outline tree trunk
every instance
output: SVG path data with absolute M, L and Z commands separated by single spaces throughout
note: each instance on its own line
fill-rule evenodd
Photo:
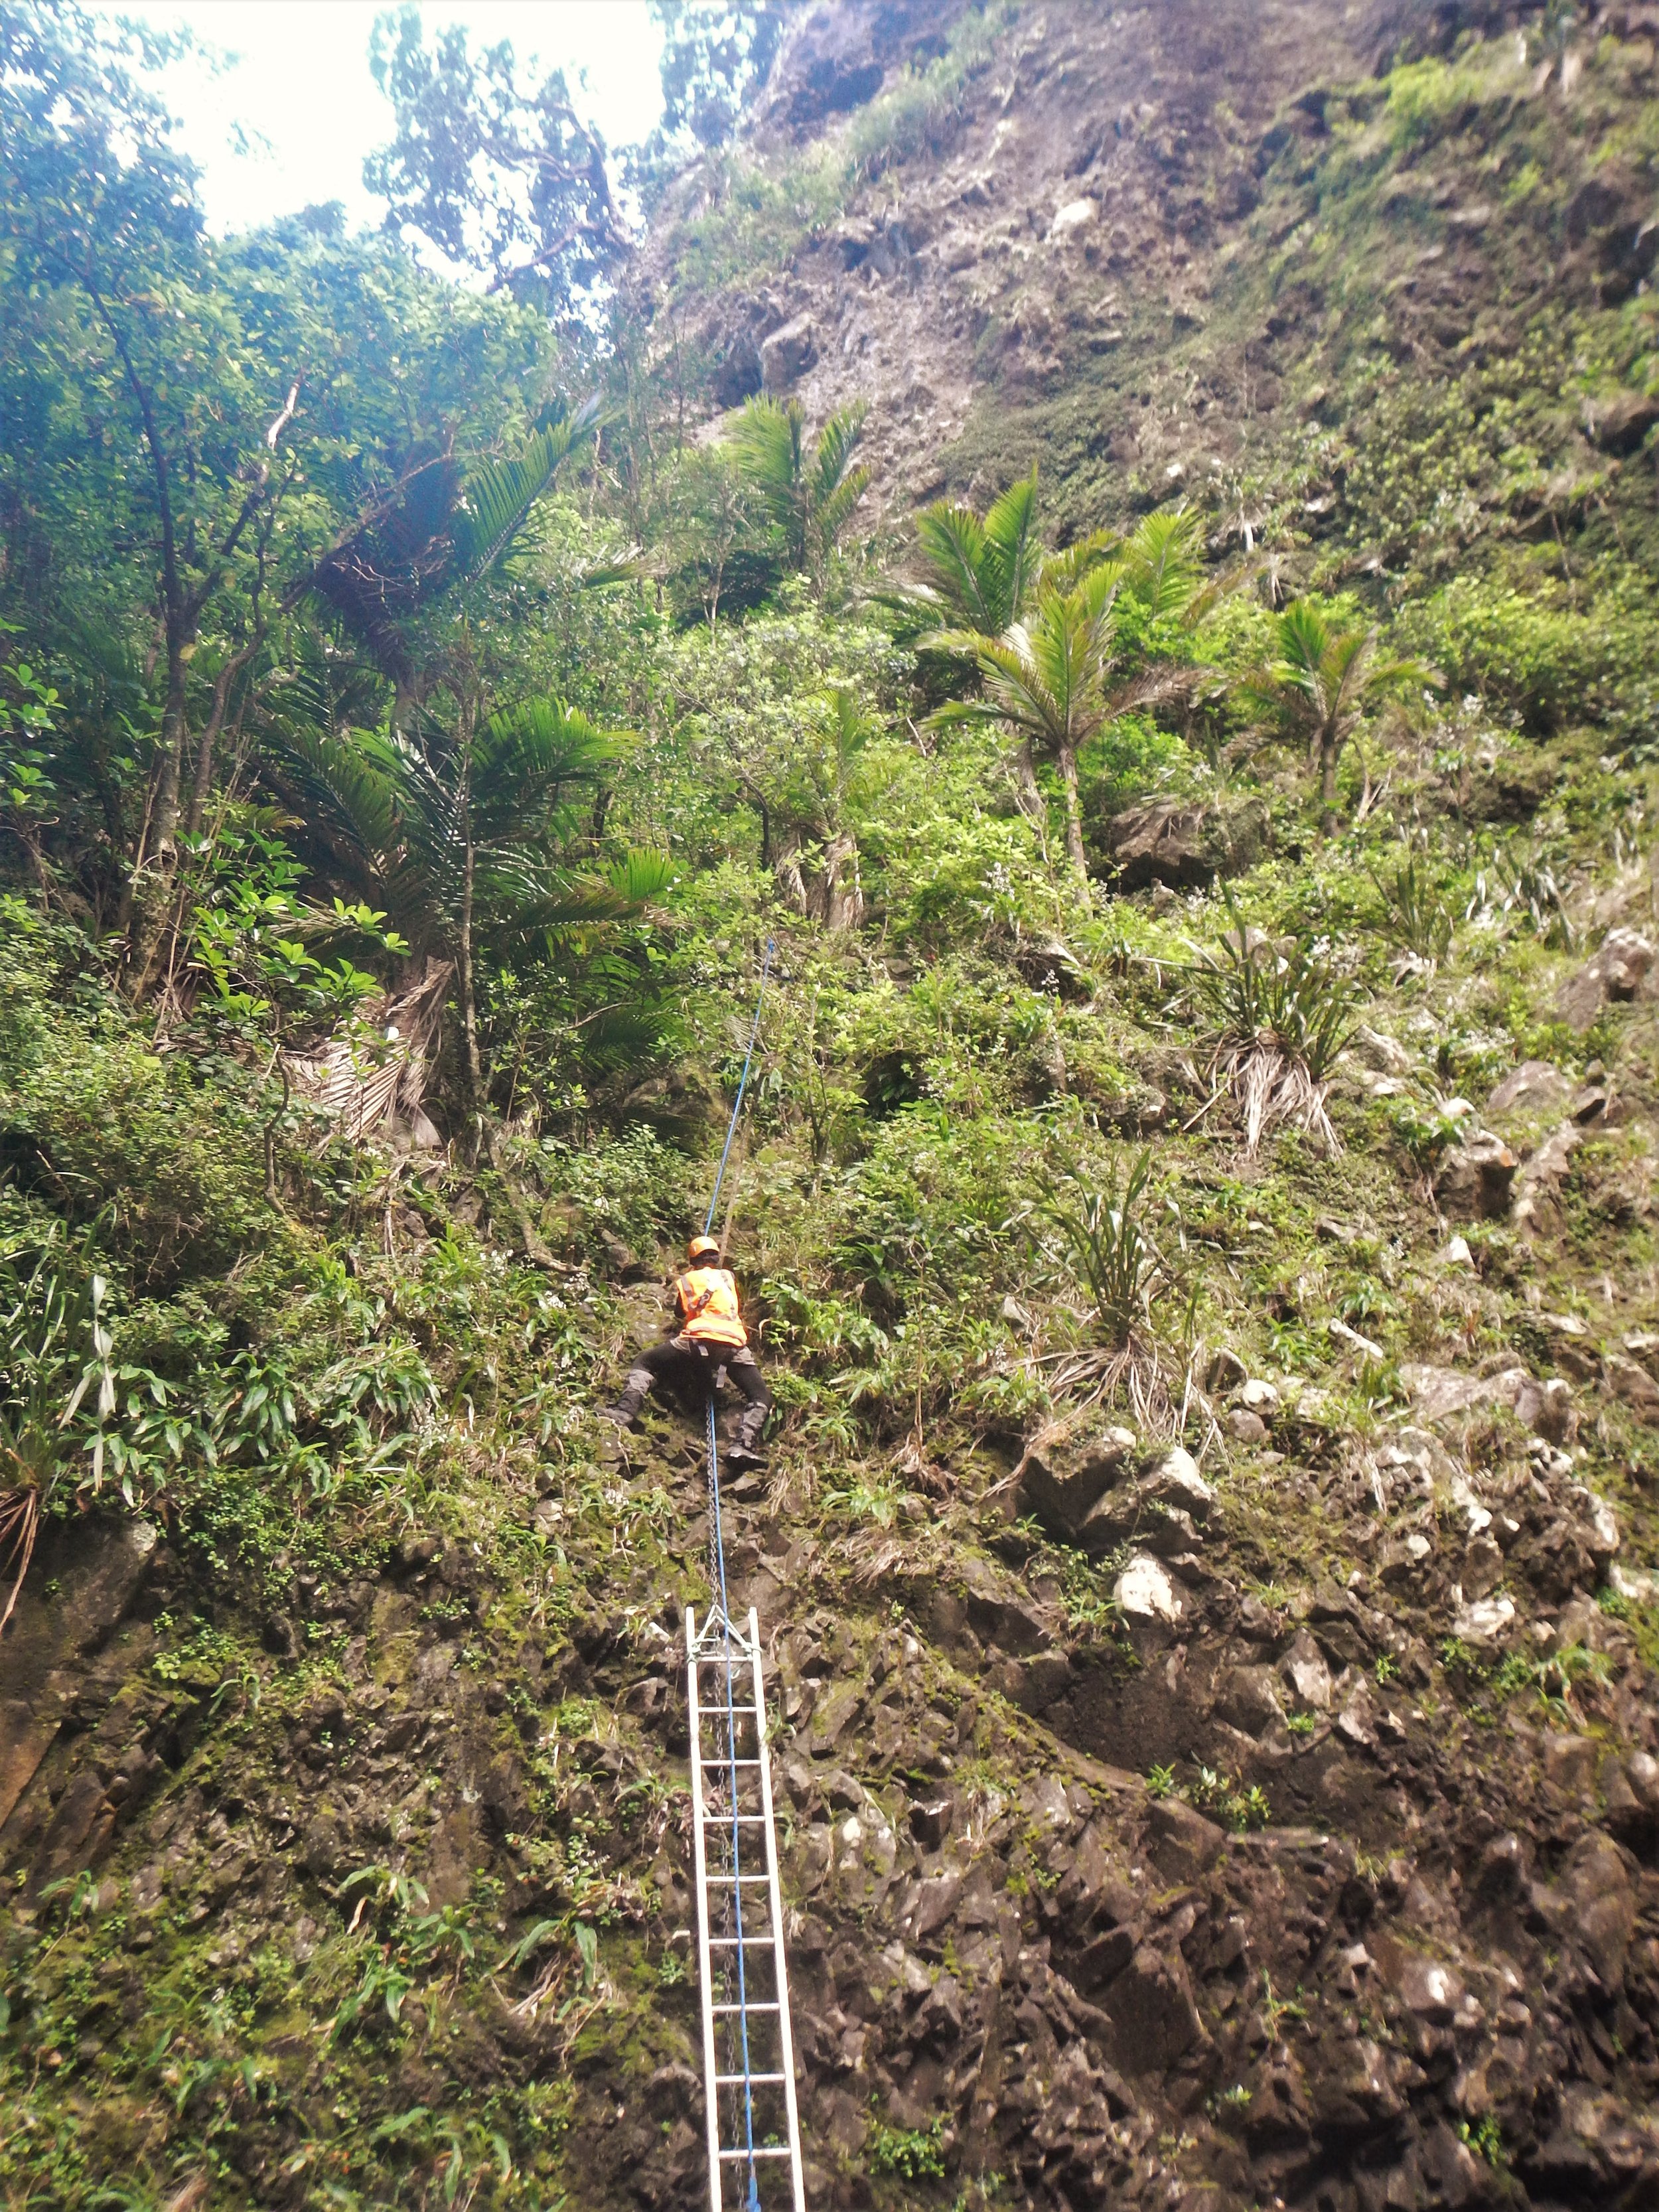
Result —
M 1074 871 L 1085 886 L 1087 883 L 1087 864 L 1082 834 L 1077 753 L 1074 746 L 1061 746 L 1057 756 L 1064 788 L 1066 814 L 1066 851 Z
M 1015 757 L 1015 768 L 1021 808 L 1031 819 L 1042 825 L 1047 823 L 1047 805 L 1037 781 L 1029 740 L 1019 744 Z
M 1339 826 L 1336 805 L 1337 790 L 1337 771 L 1342 742 L 1340 733 L 1328 730 L 1322 733 L 1320 756 L 1321 799 L 1322 811 L 1321 823 L 1322 834 L 1328 836 L 1334 835 Z
M 161 730 L 153 825 L 153 850 L 155 856 L 169 865 L 176 851 L 182 769 L 186 733 L 186 672 L 193 645 L 170 620 L 167 643 L 167 683 Z
M 186 681 L 190 647 L 176 623 L 169 617 L 167 629 L 167 680 L 156 770 L 151 783 L 148 818 L 122 899 L 122 925 L 129 934 L 125 970 L 127 987 L 135 1000 L 143 999 L 154 974 L 172 906 L 179 823 L 181 775 L 186 732 Z
M 478 1042 L 472 957 L 472 921 L 475 855 L 469 827 L 465 852 L 462 903 L 459 934 L 458 975 L 461 999 L 465 1062 L 471 1112 L 476 1127 L 481 1131 L 483 1110 L 483 1079 Z
M 230 696 L 239 676 L 252 659 L 262 640 L 262 632 L 257 632 L 253 641 L 224 664 L 216 682 L 212 707 L 199 739 L 190 802 L 185 814 L 185 832 L 193 837 L 200 834 L 211 791 L 216 744 L 227 717 Z

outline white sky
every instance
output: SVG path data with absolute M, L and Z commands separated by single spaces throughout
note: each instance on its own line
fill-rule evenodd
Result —
M 340 199 L 350 226 L 378 225 L 385 207 L 362 187 L 362 159 L 392 134 L 392 112 L 368 71 L 371 25 L 387 0 L 115 0 L 104 11 L 141 19 L 161 29 L 187 26 L 203 40 L 236 59 L 218 75 L 198 64 L 177 64 L 166 79 L 166 91 L 181 122 L 178 142 L 202 166 L 204 201 L 210 226 L 221 234 L 251 227 L 315 203 Z M 591 116 L 612 149 L 644 137 L 660 116 L 659 34 L 643 0 L 426 0 L 421 10 L 429 28 L 456 21 L 466 25 L 473 47 L 509 38 L 518 56 L 564 67 L 579 108 Z

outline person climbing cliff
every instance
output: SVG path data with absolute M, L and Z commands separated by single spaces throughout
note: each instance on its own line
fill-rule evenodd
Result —
M 720 1263 L 719 1246 L 712 1237 L 703 1235 L 692 1237 L 688 1248 L 689 1268 L 674 1278 L 671 1291 L 671 1311 L 678 1326 L 665 1340 L 639 1355 L 629 1372 L 619 1400 L 602 1413 L 624 1430 L 632 1425 L 653 1384 L 684 1389 L 696 1387 L 704 1396 L 712 1394 L 723 1370 L 746 1401 L 734 1447 L 726 1455 L 732 1468 L 763 1464 L 759 1443 L 770 1404 L 769 1395 L 747 1337 L 733 1273 Z

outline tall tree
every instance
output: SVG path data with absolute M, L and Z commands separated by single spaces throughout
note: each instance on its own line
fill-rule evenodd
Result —
M 76 7 L 49 10 L 26 1 L 0 17 L 0 119 L 8 151 L 7 182 L 0 198 L 0 234 L 12 248 L 25 286 L 70 301 L 94 416 L 126 411 L 143 443 L 158 578 L 165 683 L 160 746 L 147 845 L 166 864 L 176 848 L 185 745 L 188 675 L 205 609 L 245 545 L 262 558 L 287 471 L 280 451 L 299 403 L 300 363 L 274 386 L 252 362 L 240 316 L 211 281 L 212 248 L 203 234 L 192 166 L 171 147 L 167 114 L 130 66 L 157 60 L 164 50 L 136 28 L 109 30 Z
M 660 72 L 664 96 L 663 133 L 669 141 L 689 139 L 705 149 L 723 143 L 732 136 L 744 107 L 768 77 L 793 7 L 789 0 L 652 0 L 652 12 L 662 28 L 664 40 Z
M 465 460 L 452 441 L 409 454 L 400 477 L 358 528 L 331 549 L 313 571 L 314 589 L 395 690 L 393 720 L 400 723 L 443 670 L 443 623 L 468 588 L 483 583 L 507 557 L 530 515 L 593 428 L 599 409 L 592 400 L 573 412 L 555 400 L 534 429 L 504 453 Z
M 428 46 L 417 7 L 406 5 L 377 17 L 371 39 L 371 70 L 395 110 L 396 136 L 364 163 L 365 183 L 390 203 L 386 227 L 399 237 L 413 230 L 454 262 L 482 268 L 495 287 L 562 313 L 617 270 L 630 248 L 629 232 L 613 193 L 605 139 L 574 106 L 564 72 L 554 67 L 537 82 L 524 74 L 508 40 L 471 52 L 463 27 L 439 28 Z
M 417 969 L 434 957 L 450 965 L 461 1024 L 463 1059 L 471 1113 L 481 1115 L 488 1086 L 479 1045 L 477 963 L 483 946 L 502 957 L 540 936 L 627 917 L 662 882 L 646 855 L 607 876 L 573 872 L 555 856 L 579 824 L 574 799 L 609 775 L 633 742 L 628 733 L 604 731 L 559 699 L 533 698 L 491 710 L 482 672 L 472 661 L 451 675 L 456 710 L 452 728 L 429 726 L 420 733 L 293 732 L 276 774 L 298 802 L 297 844 L 324 884 L 385 915 L 407 944 Z
M 546 386 L 550 337 L 542 319 L 433 283 L 385 246 L 343 246 L 316 213 L 243 240 L 216 241 L 204 232 L 191 167 L 171 147 L 166 114 L 143 79 L 166 45 L 82 13 L 23 1 L 0 16 L 0 117 L 9 157 L 0 183 L 6 313 L 0 322 L 0 386 L 8 434 L 0 450 L 0 502 L 9 544 L 0 592 L 7 608 L 72 663 L 94 632 L 156 667 L 160 703 L 142 821 L 119 826 L 131 905 L 131 975 L 142 985 L 165 927 L 180 839 L 201 829 L 216 770 L 218 741 L 261 671 L 272 674 L 271 641 L 315 587 L 329 588 L 422 488 L 449 483 L 442 566 L 485 566 L 526 470 L 536 496 L 569 443 L 555 415 L 543 420 L 544 469 L 525 419 L 526 396 Z

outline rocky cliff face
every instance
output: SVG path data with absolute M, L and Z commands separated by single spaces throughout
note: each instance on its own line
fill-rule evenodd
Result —
M 1607 133 L 1603 103 L 1651 94 L 1650 10 L 1604 9 L 1598 27 L 1618 37 L 1601 82 L 1583 76 L 1583 46 L 1560 66 L 1537 49 L 1538 8 L 1401 0 L 1098 7 L 1057 3 L 1006 14 L 873 5 L 811 11 L 783 54 L 757 144 L 786 198 L 762 265 L 735 272 L 708 258 L 706 234 L 742 178 L 692 180 L 647 252 L 650 293 L 708 362 L 708 398 L 726 405 L 759 388 L 797 393 L 814 416 L 860 398 L 872 404 L 869 449 L 884 501 L 898 509 L 948 489 L 985 495 L 1036 460 L 1065 521 L 1288 471 L 1308 417 L 1352 420 L 1351 395 L 1333 385 L 1351 357 L 1376 346 L 1432 378 L 1517 346 L 1532 310 L 1630 291 L 1653 259 L 1650 181 L 1625 132 Z M 1391 63 L 1451 54 L 1461 40 L 1480 64 L 1445 115 L 1401 125 L 1382 86 Z M 832 191 L 812 169 L 816 133 L 866 86 L 877 106 L 839 162 Z M 1547 175 L 1525 177 L 1533 137 L 1547 143 Z
M 837 1516 L 878 1445 L 823 1425 L 731 1493 L 735 1601 L 759 1607 L 773 1651 L 793 1969 L 812 2206 L 1303 2206 L 1313 2212 L 1659 2202 L 1658 1302 L 1651 1237 L 1659 1090 L 1655 887 L 1630 813 L 1564 892 L 1534 872 L 1480 910 L 1542 917 L 1504 960 L 1387 1003 L 1344 1055 L 1330 1104 L 1344 1152 L 1202 1153 L 1215 1104 L 1146 956 L 1020 942 L 1007 960 L 1057 1010 L 1042 1083 L 1082 1085 L 1089 1036 L 1108 1036 L 1127 1073 L 1099 1111 L 1182 1165 L 1185 1234 L 1237 1291 L 1230 1339 L 1188 1348 L 1179 1445 L 1096 1395 L 1054 1424 L 969 1411 L 884 1433 L 874 1504 Z M 886 520 L 946 486 L 982 498 L 1035 460 L 1066 528 L 1097 527 L 1183 491 L 1202 504 L 1213 552 L 1270 599 L 1308 580 L 1355 588 L 1380 615 L 1475 570 L 1651 544 L 1655 12 L 1319 0 L 928 9 L 890 0 L 803 15 L 742 156 L 681 186 L 649 251 L 645 295 L 708 418 L 762 384 L 822 411 L 863 398 Z M 568 1378 L 472 1438 L 452 1492 L 423 1491 L 418 1455 L 334 1549 L 295 1544 L 252 1576 L 130 1523 L 54 1538 L 0 1650 L 0 1844 L 33 2092 L 6 2116 L 8 2203 L 70 2202 L 165 2166 L 173 2204 L 694 2204 L 704 2186 L 686 1821 L 682 1601 L 698 1593 L 707 1522 L 696 1430 L 658 1413 L 616 1460 Z M 498 1183 L 436 1170 L 387 1250 L 433 1254 L 446 1217 L 477 1225 L 477 1275 L 435 1268 L 418 1311 L 460 1395 L 556 1340 L 571 1373 L 605 1373 L 652 1319 L 629 1252 L 542 1254 L 532 1290 L 507 1268 L 516 1218 Z M 1412 805 L 1468 830 L 1540 814 L 1599 838 L 1634 729 L 1517 660 L 1512 706 L 1413 771 Z M 1266 850 L 1266 799 L 1115 817 L 1120 888 L 1158 912 Z M 1010 1296 L 960 1392 L 1051 1359 L 1034 1316 Z M 775 1131 L 748 1172 L 777 1200 L 822 1164 Z M 1316 926 L 1341 889 L 1328 872 L 1298 889 Z

